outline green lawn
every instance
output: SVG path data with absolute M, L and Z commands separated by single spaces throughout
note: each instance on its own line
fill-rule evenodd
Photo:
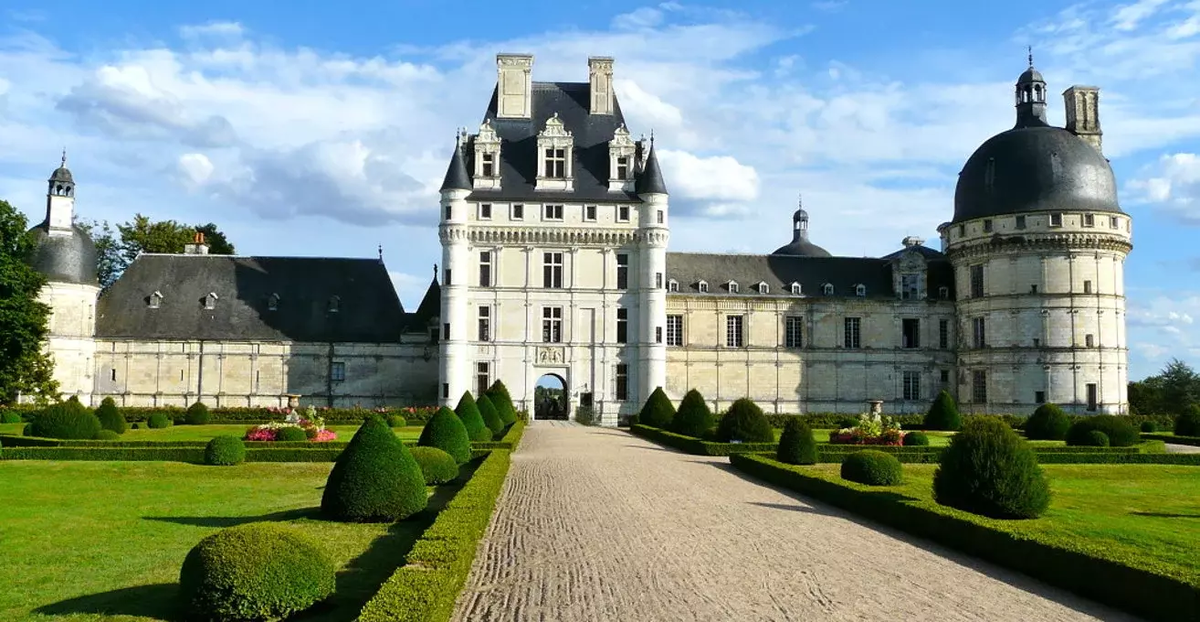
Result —
M 229 434 L 241 437 L 252 426 L 248 424 L 224 425 L 206 425 L 202 426 L 178 425 L 160 429 L 148 429 L 141 423 L 141 429 L 135 430 L 131 429 L 121 436 L 121 440 L 206 441 L 218 435 Z M 337 433 L 339 441 L 350 441 L 359 426 L 351 424 L 326 426 Z M 423 429 L 420 425 L 393 429 L 401 440 L 417 441 Z M 21 435 L 25 424 L 0 424 L 0 434 L 10 434 Z
M 4 544 L 0 575 L 0 620 L 69 620 L 73 622 L 163 620 L 172 617 L 180 566 L 188 551 L 203 537 L 223 527 L 258 521 L 275 521 L 294 525 L 313 535 L 340 568 L 336 592 L 325 607 L 299 619 L 319 621 L 350 621 L 402 561 L 404 556 L 457 486 L 439 487 L 431 500 L 431 507 L 414 519 L 394 524 L 348 524 L 322 521 L 317 514 L 323 487 L 332 463 L 253 463 L 232 467 L 211 467 L 165 462 L 96 462 L 0 461 L 0 532 Z
M 1043 465 L 1051 483 L 1053 498 L 1049 511 L 1040 519 L 1023 521 L 1002 521 L 976 517 L 971 519 L 1046 542 L 1057 543 L 1097 556 L 1176 577 L 1200 586 L 1200 468 L 1185 466 L 1146 465 Z M 932 500 L 932 477 L 937 465 L 905 464 L 905 483 L 898 487 L 876 488 L 848 484 L 857 489 L 901 493 L 917 503 L 936 505 Z M 823 464 L 809 467 L 829 479 L 843 483 L 838 474 L 839 464 Z

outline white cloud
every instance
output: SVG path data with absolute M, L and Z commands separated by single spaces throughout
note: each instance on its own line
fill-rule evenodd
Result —
M 1145 295 L 1131 296 L 1128 300 L 1127 323 L 1131 348 L 1134 355 L 1141 358 L 1141 367 L 1147 370 L 1145 375 L 1154 373 L 1172 358 L 1188 359 L 1200 356 L 1200 323 L 1196 322 L 1200 315 L 1200 291 L 1183 291 L 1153 293 L 1147 291 Z M 1135 379 L 1144 376 L 1136 373 Z
M 178 161 L 178 170 L 183 176 L 183 180 L 186 186 L 193 187 L 197 187 L 207 182 L 214 169 L 212 162 L 204 154 L 198 153 L 189 153 L 181 156 Z
M 1115 29 L 1122 31 L 1130 31 L 1135 29 L 1141 21 L 1151 16 L 1161 8 L 1169 0 L 1140 0 L 1134 3 L 1117 7 L 1112 15 L 1111 22 Z
M 754 168 L 740 163 L 735 158 L 728 156 L 699 157 L 687 152 L 662 149 L 656 149 L 665 179 L 670 180 L 668 187 L 674 205 L 685 214 L 700 214 L 708 216 L 733 216 L 743 214 L 745 210 L 738 206 L 758 199 L 759 194 L 759 178 Z
M 1150 203 L 1161 212 L 1185 224 L 1200 225 L 1200 157 L 1192 153 L 1176 153 L 1161 156 L 1157 162 L 1145 168 L 1142 175 L 1130 181 L 1127 186 L 1137 194 L 1139 200 Z
M 223 21 L 215 21 L 200 25 L 187 25 L 179 28 L 180 36 L 186 39 L 196 39 L 205 37 L 226 38 L 238 38 L 243 36 L 246 32 L 243 26 L 239 22 Z

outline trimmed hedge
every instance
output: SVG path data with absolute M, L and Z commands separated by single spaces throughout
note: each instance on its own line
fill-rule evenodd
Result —
M 958 412 L 957 406 L 953 398 L 946 390 L 942 390 L 933 402 L 923 421 L 924 429 L 930 430 L 953 431 L 959 430 L 962 426 L 962 419 Z
M 703 438 L 710 434 L 715 426 L 715 419 L 704 397 L 698 390 L 693 388 L 685 394 L 671 423 L 669 430 L 678 434 L 699 438 Z
M 1071 425 L 1069 418 L 1057 404 L 1041 404 L 1025 423 L 1024 429 L 1026 438 L 1033 440 L 1064 440 Z
M 1200 446 L 1200 436 L 1183 436 L 1163 434 L 1142 434 L 1142 439 L 1163 441 L 1163 442 L 1183 445 Z
M 676 414 L 674 406 L 661 387 L 657 387 L 649 396 L 638 415 L 638 423 L 662 429 L 668 429 Z
M 207 443 L 204 453 L 204 463 L 208 465 L 221 466 L 230 466 L 239 464 L 245 461 L 247 453 L 245 444 L 240 438 L 230 435 L 216 436 Z
M 941 457 L 939 468 L 934 472 L 933 495 L 936 502 L 965 511 L 1000 519 L 1026 519 L 1039 517 L 1048 509 L 1050 502 L 1049 483 L 1030 445 L 1000 420 L 984 418 L 970 422 L 953 438 Z
M 1089 433 L 1095 430 L 1099 430 L 1108 436 L 1111 446 L 1116 447 L 1126 447 L 1131 446 L 1140 441 L 1140 434 L 1128 418 L 1106 415 L 1096 415 L 1079 419 L 1072 424 L 1066 435 L 1066 441 L 1068 445 L 1079 445 L 1088 446 L 1093 442 L 1093 438 Z
M 9 411 L 0 412 L 0 424 L 20 424 L 24 421 L 21 415 L 16 412 Z
M 902 482 L 902 466 L 896 457 L 887 453 L 874 450 L 861 450 L 850 454 L 843 460 L 840 470 L 840 475 L 843 479 L 873 486 L 888 486 L 897 485 Z
M 147 426 L 152 429 L 161 429 L 169 427 L 173 421 L 165 414 L 163 413 L 152 413 L 147 420 Z
M 459 466 L 453 457 L 444 451 L 435 447 L 418 446 L 410 449 L 411 454 L 421 470 L 426 485 L 435 485 L 447 483 L 458 477 L 459 473 Z
M 351 522 L 390 522 L 405 519 L 428 506 L 424 478 L 419 466 L 409 451 L 380 417 L 374 416 L 367 419 L 338 458 L 328 478 L 322 497 L 321 513 L 330 519 Z
M 683 435 L 640 424 L 634 424 L 630 429 L 631 433 L 694 455 L 719 456 L 727 456 L 735 453 L 774 452 L 777 447 L 777 443 L 724 443 L 705 441 L 701 439 Z
M 452 456 L 458 464 L 465 464 L 470 458 L 471 444 L 467 430 L 461 419 L 447 407 L 442 407 L 430 420 L 424 427 L 417 446 L 436 447 Z
M 485 394 L 480 396 L 476 403 L 485 424 L 492 433 L 494 439 L 496 435 L 501 434 L 506 426 L 500 417 L 497 409 L 489 397 Z
M 801 419 L 793 418 L 787 422 L 781 434 L 777 451 L 777 459 L 787 464 L 813 464 L 817 462 L 818 456 L 817 446 L 811 430 Z
M 1176 418 L 1172 429 L 1175 435 L 1180 436 L 1200 436 L 1200 405 L 1193 404 L 1183 413 Z
M 295 427 L 283 427 L 276 430 L 275 442 L 305 442 L 309 440 L 306 432 L 303 428 Z
M 468 391 L 463 394 L 454 410 L 455 414 L 462 420 L 471 441 L 478 442 L 494 441 L 494 434 L 484 421 L 481 415 L 475 400 L 471 393 Z
M 389 414 L 387 417 L 387 422 L 390 428 L 400 428 L 407 427 L 408 423 L 405 417 L 398 414 Z
M 117 432 L 106 429 L 102 429 L 96 434 L 95 440 L 104 441 L 119 441 L 121 437 Z
M 96 409 L 95 414 L 100 422 L 103 429 L 112 431 L 119 435 L 125 433 L 128 428 L 128 424 L 116 406 L 115 401 L 110 397 L 105 397 L 100 406 Z
M 921 447 L 930 445 L 929 437 L 924 432 L 918 431 L 913 431 L 909 432 L 906 432 L 902 440 L 902 446 L 916 446 Z
M 102 428 L 100 420 L 90 411 L 74 400 L 48 406 L 31 423 L 30 432 L 35 436 L 49 438 L 85 440 L 83 439 L 95 439 L 97 434 Z
M 358 617 L 358 622 L 395 622 L 448 620 L 453 613 L 455 602 L 470 572 L 480 541 L 488 527 L 510 465 L 510 451 L 496 450 L 486 457 L 463 488 L 452 498 L 408 553 L 404 563 L 366 604 Z
M 725 415 L 718 424 L 715 436 L 716 440 L 725 443 L 736 441 L 744 443 L 775 443 L 775 437 L 773 429 L 758 405 L 748 398 L 741 398 L 731 405 Z
M 189 425 L 206 425 L 210 423 L 211 417 L 208 407 L 201 402 L 197 401 L 188 407 L 185 413 L 185 422 Z
M 1171 621 L 1200 619 L 1200 588 L 1182 581 L 1136 568 L 1005 530 L 1002 523 L 929 503 L 905 501 L 890 491 L 862 490 L 857 485 L 830 480 L 808 473 L 805 468 L 786 465 L 762 456 L 736 454 L 729 459 L 734 468 L 764 481 L 817 499 L 867 518 L 1014 570 L 1092 599 L 1156 620 Z M 1132 454 L 1141 457 L 1163 457 L 1143 454 Z
M 507 425 L 511 425 L 517 422 L 518 416 L 507 388 L 501 380 L 497 379 L 493 383 L 485 393 L 495 406 L 502 421 Z

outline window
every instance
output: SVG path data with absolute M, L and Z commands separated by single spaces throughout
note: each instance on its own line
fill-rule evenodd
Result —
M 523 220 L 524 214 L 524 204 L 513 204 L 511 207 L 511 216 L 512 220 Z
M 1094 214 L 1085 214 L 1083 218 L 1083 227 L 1095 227 L 1095 219 Z
M 972 401 L 977 404 L 987 404 L 987 382 L 986 371 L 982 370 L 974 370 L 972 373 Z
M 1083 284 L 1084 294 L 1092 294 L 1092 280 L 1085 280 Z
M 855 286 L 855 290 L 856 296 L 861 297 L 865 297 L 866 293 L 866 289 L 865 285 L 859 284 Z
M 476 375 L 477 395 L 484 395 L 490 386 L 490 362 L 476 362 Z
M 1016 216 L 1016 220 L 1015 229 L 1022 230 L 1026 228 L 1026 217 L 1023 215 Z
M 628 289 L 629 258 L 629 254 L 616 254 L 617 265 L 616 270 L 616 285 L 617 289 Z
M 792 282 L 790 288 L 791 294 L 796 295 L 802 295 L 802 288 L 800 284 L 796 282 Z
M 739 293 L 739 286 L 737 282 L 733 281 L 729 281 L 727 284 L 727 288 L 729 292 L 734 294 Z
M 1117 229 L 1119 225 L 1119 219 L 1115 216 L 1110 216 L 1110 229 Z
M 655 343 L 661 344 L 663 341 L 663 328 L 660 326 L 655 326 Z
M 742 347 L 744 342 L 743 338 L 744 316 L 738 315 L 726 316 L 726 347 Z
M 616 311 L 616 339 L 617 343 L 627 343 L 628 333 L 628 308 L 618 308 Z
M 442 383 L 442 398 L 447 399 L 449 398 L 449 383 Z
M 903 274 L 901 277 L 901 298 L 905 300 L 914 300 L 918 298 L 919 294 L 919 280 L 918 275 L 912 274 Z
M 328 309 L 330 313 L 336 313 L 340 311 L 340 297 L 334 294 L 329 300 L 328 305 Z M 449 273 L 447 270 L 447 277 Z M 215 294 L 212 295 L 215 297 Z
M 902 375 L 903 393 L 903 399 L 906 401 L 917 401 L 921 399 L 920 392 L 920 372 L 914 371 L 904 371 Z
M 785 319 L 784 335 L 785 341 L 784 346 L 787 348 L 803 348 L 803 316 L 787 316 Z
M 618 156 L 616 159 L 616 179 L 625 180 L 629 180 L 630 165 L 630 158 L 627 156 Z
M 960 224 L 958 227 L 958 237 L 962 238 L 965 234 L 965 225 Z
M 280 298 L 278 295 L 273 293 L 272 295 L 268 297 L 268 301 L 267 302 L 269 311 L 274 311 L 278 310 L 278 305 Z
M 490 340 L 491 335 L 490 326 L 490 307 L 484 306 L 480 306 L 478 309 L 478 341 L 486 342 Z
M 769 294 L 770 288 L 768 284 L 764 282 L 760 282 L 757 286 L 758 293 L 763 294 Z
M 629 396 L 628 387 L 628 364 L 617 364 L 615 367 L 615 398 L 619 401 L 627 401 Z
M 920 348 L 920 323 L 919 319 L 911 318 L 902 319 L 902 348 Z
M 991 233 L 993 230 L 993 221 L 990 219 L 985 219 L 983 222 L 983 231 L 986 233 Z
M 657 224 L 663 224 L 665 220 L 665 215 L 663 210 L 657 210 Z
M 971 297 L 980 297 L 984 296 L 984 265 L 974 265 L 970 267 L 970 279 Z
M 1085 334 L 1085 347 L 1090 348 L 1095 347 L 1094 338 L 1094 334 Z
M 562 339 L 562 307 L 543 307 L 542 337 L 543 343 L 561 343 Z
M 566 179 L 566 150 L 563 148 L 552 148 L 545 149 L 545 177 L 549 178 Z
M 489 251 L 481 251 L 479 255 L 479 287 L 490 287 L 492 284 L 492 253 Z
M 448 204 L 445 206 L 444 213 L 444 220 L 452 220 L 452 206 Z
M 709 288 L 708 283 L 705 281 L 699 281 L 697 285 L 699 293 L 709 293 Z
M 343 362 L 336 361 L 331 363 L 330 376 L 331 374 L 331 380 L 335 382 L 340 382 L 345 381 L 345 363 Z
M 629 206 L 625 205 L 621 205 L 617 207 L 617 220 L 620 222 L 628 222 L 630 219 L 630 210 Z
M 657 272 L 655 275 L 655 288 L 660 290 L 663 286 L 663 273 Z
M 1062 214 L 1050 214 L 1050 227 L 1062 227 Z
M 844 319 L 844 347 L 849 348 L 856 349 L 861 347 L 861 318 L 855 317 L 848 317 Z
M 543 288 L 563 288 L 563 253 L 559 252 L 545 252 L 543 259 Z
M 1093 383 L 1086 384 L 1087 408 L 1088 411 L 1096 411 L 1098 408 L 1098 389 L 1097 384 Z
M 451 336 L 450 335 L 450 323 L 443 323 L 443 333 L 442 338 L 446 340 L 450 340 Z
M 668 315 L 666 319 L 667 335 L 667 346 L 683 346 L 683 315 Z
M 944 349 L 949 349 L 949 320 L 945 319 L 941 319 L 939 322 L 939 348 Z
M 939 298 L 946 301 L 949 297 L 949 287 L 943 286 L 938 289 Z
M 679 292 L 679 282 L 673 279 L 668 280 L 668 292 Z
M 598 206 L 592 205 L 585 205 L 584 208 L 584 221 L 595 221 L 597 217 L 596 212 Z
M 482 220 L 490 220 L 492 217 L 492 204 L 488 203 L 481 203 L 478 207 L 478 218 Z
M 972 319 L 973 331 L 973 346 L 977 349 L 981 349 L 986 347 L 985 317 L 977 317 Z
M 559 204 L 547 204 L 543 206 L 543 216 L 544 220 L 563 220 L 563 205 Z
M 452 284 L 452 271 L 449 267 L 443 270 L 443 284 L 448 286 Z
M 950 380 L 950 371 L 946 369 L 942 369 L 940 372 L 940 383 L 944 385 L 948 384 Z
M 1031 284 L 1030 293 L 1033 294 L 1037 294 L 1038 292 L 1038 285 L 1036 284 Z
M 435 344 L 439 343 L 440 336 L 440 332 L 437 327 L 429 327 L 429 340 L 431 344 Z
M 1045 391 L 1035 391 L 1035 403 L 1040 404 L 1045 404 Z
M 834 295 L 834 289 L 833 284 L 827 283 L 823 285 L 823 293 L 826 295 Z
M 210 292 L 204 299 L 204 308 L 208 310 L 215 309 L 215 305 L 219 297 L 214 292 Z
M 495 154 L 491 153 L 484 153 L 482 156 L 482 165 L 481 163 L 482 175 L 485 177 L 493 177 L 495 174 Z
M 150 296 L 148 300 L 148 306 L 152 309 L 159 309 L 163 297 L 161 293 L 155 290 Z M 268 303 L 269 307 L 272 303 L 272 298 L 268 298 Z M 270 310 L 275 310 L 274 307 L 270 307 Z
M 117 379 L 117 372 L 115 368 L 111 368 L 113 369 L 110 369 L 110 380 L 115 382 Z

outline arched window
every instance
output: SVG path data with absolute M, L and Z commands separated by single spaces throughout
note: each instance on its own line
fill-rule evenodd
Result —
M 823 291 L 824 295 L 834 295 L 834 286 L 828 282 L 823 285 Z
M 668 282 L 668 292 L 679 292 L 679 285 L 678 281 L 674 279 L 670 279 Z
M 945 300 L 949 298 L 949 287 L 943 286 L 938 288 L 938 294 L 940 299 Z
M 793 295 L 802 295 L 802 289 L 801 285 L 797 282 L 793 282 L 790 286 L 790 290 Z
M 770 286 L 765 282 L 758 282 L 757 287 L 758 293 L 763 294 L 769 294 L 770 290 Z
M 277 293 L 273 293 L 268 297 L 267 301 L 268 311 L 274 311 L 278 310 L 278 305 L 280 297 Z
M 730 280 L 727 284 L 727 288 L 729 292 L 734 294 L 739 293 L 739 286 L 737 282 Z
M 148 301 L 148 306 L 152 309 L 156 309 L 160 307 L 163 296 L 159 291 L 155 291 L 149 296 Z
M 336 313 L 340 311 L 340 297 L 335 295 L 330 298 L 328 305 L 328 309 L 330 313 Z
M 204 299 L 204 308 L 210 310 L 214 309 L 217 301 L 220 297 L 214 292 L 209 292 Z
M 865 285 L 859 284 L 855 286 L 856 296 L 863 297 L 866 295 L 866 289 Z
M 709 293 L 709 288 L 708 283 L 702 280 L 697 283 L 697 288 L 700 293 Z

